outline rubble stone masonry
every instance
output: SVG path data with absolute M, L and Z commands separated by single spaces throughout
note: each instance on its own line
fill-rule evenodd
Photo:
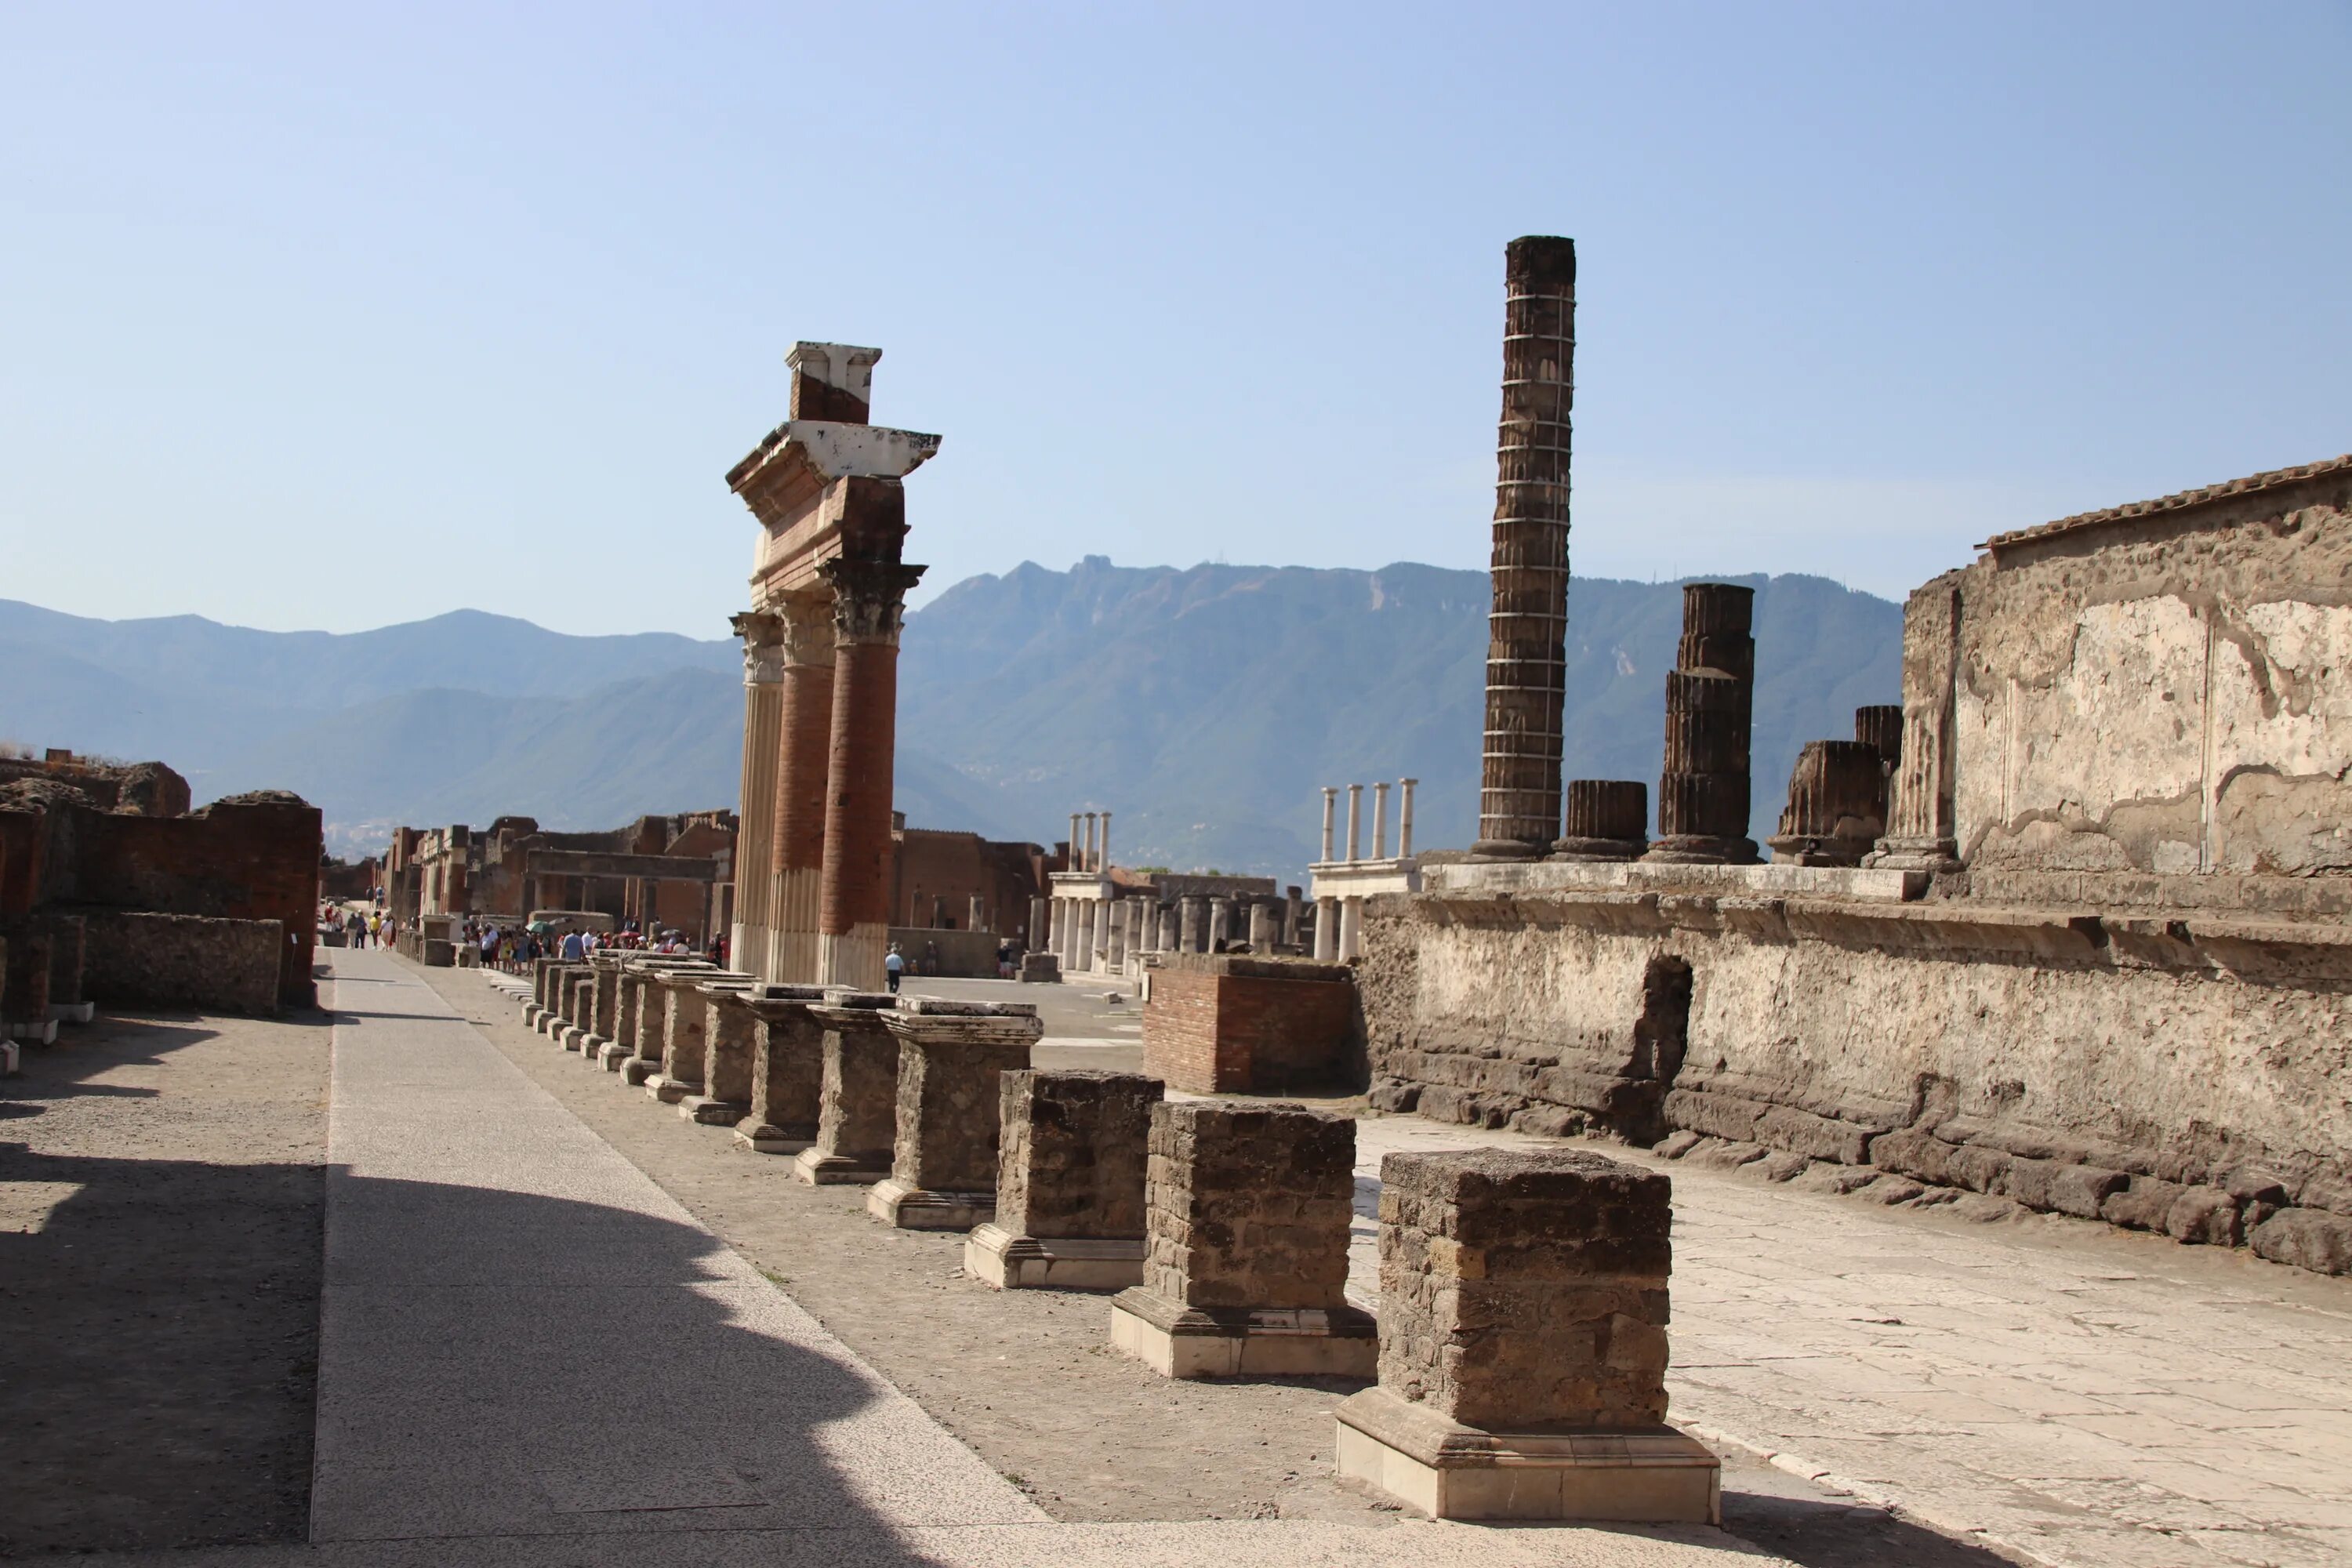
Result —
M 1145 1235 L 1145 1184 L 1151 1111 L 1164 1098 L 1160 1082 L 1138 1075 L 1076 1070 L 1003 1072 L 1000 1079 L 1001 1155 L 998 1167 L 996 1224 L 1015 1236 L 1060 1238 L 1138 1239 Z
M 1669 1178 L 1584 1152 L 1478 1152 L 1388 1155 L 1381 1163 L 1380 1381 L 1383 1388 L 1464 1425 L 1498 1429 L 1655 1426 L 1665 1418 L 1671 1202 Z
M 1353 1185 L 1354 1122 L 1348 1119 L 1296 1106 L 1183 1101 L 1152 1107 L 1149 1149 L 1146 1290 L 1169 1302 L 1204 1309 L 1342 1309 Z

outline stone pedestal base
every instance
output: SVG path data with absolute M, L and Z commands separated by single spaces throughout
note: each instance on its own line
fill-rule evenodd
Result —
M 86 1001 L 75 1004 L 52 1004 L 47 1010 L 49 1019 L 54 1022 L 85 1025 L 93 1021 L 95 1010 L 94 1003 Z
M 847 1155 L 822 1152 L 812 1146 L 796 1155 L 793 1172 L 795 1178 L 812 1184 L 871 1184 L 888 1179 L 890 1173 L 886 1162 L 866 1163 Z
M 543 1009 L 535 1002 L 524 1002 L 523 1006 L 524 1020 L 527 1026 L 536 1028 L 543 1014 Z
M 634 1051 L 632 1047 L 619 1042 L 613 1042 L 603 1047 L 599 1054 L 599 1062 L 606 1072 L 619 1072 L 628 1061 L 634 1059 Z
M 968 1230 L 992 1218 L 996 1203 L 993 1192 L 946 1192 L 927 1190 L 891 1175 L 872 1186 L 866 1204 L 869 1214 L 899 1228 L 924 1230 Z
M 813 1129 L 804 1128 L 794 1130 L 747 1117 L 737 1124 L 733 1138 L 735 1146 L 756 1152 L 772 1154 L 796 1154 L 812 1147 L 814 1141 Z
M 1832 837 L 1783 835 L 1770 837 L 1765 842 L 1776 864 L 1850 868 L 1861 866 L 1865 856 L 1872 850 L 1874 841 L 1864 839 L 1843 839 Z
M 1694 835 L 1664 836 L 1653 842 L 1643 858 L 1653 863 L 1681 864 L 1723 864 L 1744 865 L 1759 863 L 1759 858 L 1757 845 L 1749 838 Z
M 620 1070 L 625 1086 L 636 1087 L 647 1085 L 661 1075 L 659 1061 L 631 1056 L 623 1060 Z
M 602 1059 L 601 1052 L 616 1043 L 604 1037 L 592 1033 L 583 1036 L 580 1048 L 583 1058 L 592 1065 L 600 1064 Z
M 1546 853 L 1545 847 L 1538 844 L 1515 839 L 1479 839 L 1473 844 L 1469 852 L 1474 858 L 1484 860 L 1516 860 L 1539 858 Z
M 1719 1523 L 1719 1460 L 1695 1440 L 1668 1426 L 1538 1433 L 1498 1432 L 1464 1426 L 1376 1386 L 1351 1396 L 1337 1411 L 1337 1469 L 1435 1519 L 1514 1520 L 1637 1523 Z
M 1957 855 L 1958 845 L 1955 839 L 1889 836 L 1879 840 L 1874 851 L 1864 858 L 1864 865 L 1870 868 L 1923 871 L 1932 873 L 1956 872 L 1963 868 Z
M 12 1041 L 0 1038 L 0 1078 L 15 1075 L 19 1070 L 20 1048 Z
M 1140 1237 L 1114 1239 L 1036 1237 L 1013 1235 L 992 1222 L 976 1226 L 966 1243 L 963 1266 L 968 1275 L 995 1289 L 1048 1289 L 1119 1290 L 1140 1285 L 1146 1245 Z
M 57 1038 L 58 1025 L 55 1019 L 46 1017 L 38 1021 L 19 1021 L 5 1026 L 5 1036 L 16 1041 L 40 1045 L 53 1044 Z
M 1646 849 L 1645 841 L 1580 837 L 1560 838 L 1555 841 L 1547 858 L 1557 861 L 1578 862 L 1623 862 L 1641 858 Z
M 742 1102 L 723 1100 L 698 1093 L 688 1095 L 678 1102 L 680 1117 L 699 1124 L 732 1127 L 748 1114 L 749 1107 Z
M 698 1082 L 679 1079 L 656 1072 L 644 1081 L 647 1094 L 664 1104 L 679 1105 L 689 1096 L 699 1094 L 702 1085 Z
M 1111 1341 L 1114 1347 L 1140 1360 L 1162 1375 L 1178 1378 L 1330 1375 L 1370 1379 L 1376 1374 L 1378 1348 L 1374 1319 L 1357 1309 L 1191 1309 L 1139 1288 L 1123 1290 L 1112 1301 Z
M 562 1047 L 569 1053 L 580 1050 L 585 1033 L 575 1026 L 566 1026 L 557 1037 Z

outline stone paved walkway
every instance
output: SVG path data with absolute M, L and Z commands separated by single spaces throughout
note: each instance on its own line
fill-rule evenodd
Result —
M 2252 1258 L 2058 1219 L 1977 1227 L 1949 1215 L 1898 1210 L 1591 1145 L 1670 1172 L 1675 1186 L 1672 1419 L 1708 1440 L 1728 1439 L 1775 1456 L 1775 1462 L 2025 1559 L 2086 1568 L 2221 1568 L 2226 1564 L 2352 1564 L 2352 1281 L 2321 1279 Z M 1360 1123 L 1359 1212 L 1350 1291 L 1375 1303 L 1377 1165 L 1387 1152 L 1539 1142 L 1399 1117 Z
M 334 953 L 329 1188 L 311 1545 L 84 1560 L 246 1568 L 281 1563 L 362 1565 L 809 1564 L 809 1568 L 1001 1568 L 1053 1562 L 1059 1568 L 1230 1568 L 1235 1562 L 1344 1568 L 1698 1568 L 1776 1562 L 1715 1531 L 1493 1530 L 1422 1522 L 1365 1528 L 1308 1521 L 1109 1525 L 1055 1524 L 518 1068 L 406 967 L 374 952 Z

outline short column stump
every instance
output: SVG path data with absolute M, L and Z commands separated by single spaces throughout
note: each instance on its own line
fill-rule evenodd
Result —
M 870 1184 L 890 1175 L 898 1045 L 881 1019 L 898 1001 L 892 994 L 828 988 L 824 1005 L 811 1005 L 809 1011 L 823 1030 L 820 1098 L 816 1142 L 794 1157 L 793 1176 L 811 1184 Z
M 1134 1287 L 1143 1274 L 1145 1242 L 1140 1238 L 1041 1237 L 1018 1234 L 992 1221 L 974 1226 L 966 1243 L 963 1264 L 966 1275 L 995 1289 L 1051 1289 L 1089 1290 L 1117 1290 Z

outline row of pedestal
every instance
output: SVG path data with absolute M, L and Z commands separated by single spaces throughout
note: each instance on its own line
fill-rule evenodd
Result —
M 994 1287 L 1111 1290 L 1111 1344 L 1172 1378 L 1332 1375 L 1375 1382 L 1339 1406 L 1336 1436 L 1339 1469 L 1435 1517 L 1711 1521 L 1717 1517 L 1717 1464 L 1706 1448 L 1664 1426 L 1670 1192 L 1667 1178 L 1582 1152 L 1395 1154 L 1382 1163 L 1379 1321 L 1346 1300 L 1354 1189 L 1355 1122 L 1291 1104 L 1165 1099 L 1160 1082 L 1136 1075 L 1030 1068 L 1041 1026 L 1033 1008 L 765 984 L 692 961 L 614 954 L 539 964 L 527 1016 L 542 1031 L 754 1151 L 786 1155 L 803 1182 L 866 1184 L 869 1213 L 899 1227 L 966 1231 L 965 1272 Z

